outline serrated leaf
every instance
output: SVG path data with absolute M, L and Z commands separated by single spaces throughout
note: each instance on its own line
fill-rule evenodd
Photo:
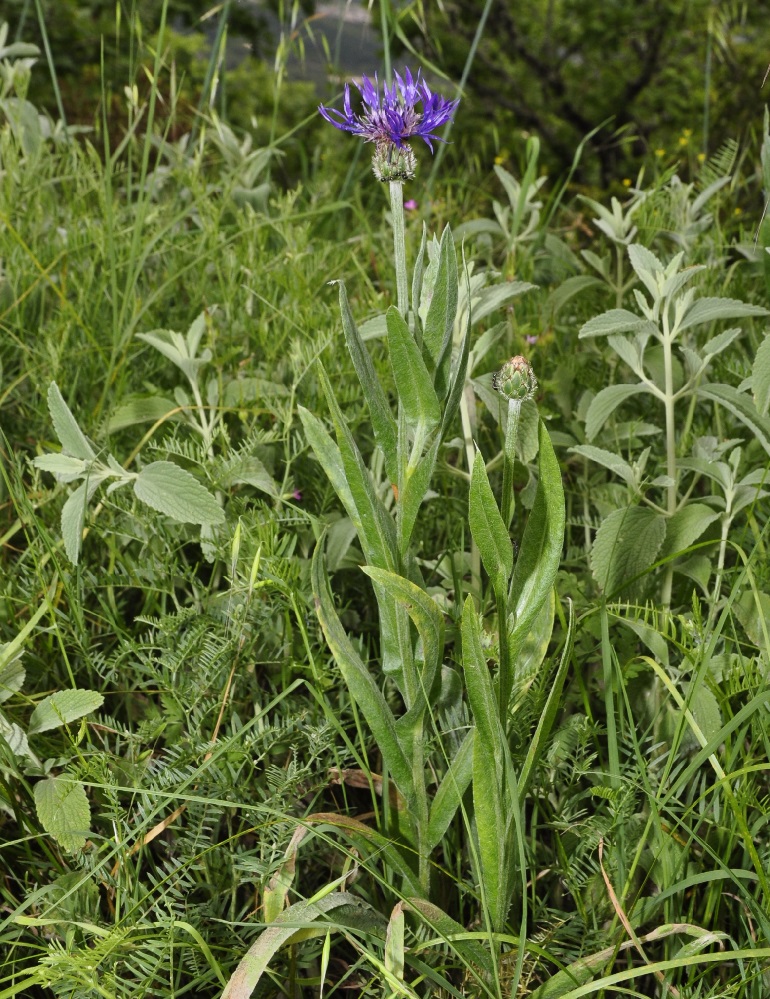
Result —
M 620 456 L 609 451 L 590 445 L 578 445 L 568 449 L 573 453 L 579 454 L 607 468 L 619 476 L 628 484 L 633 486 L 635 480 L 634 471 L 627 461 Z
M 625 309 L 612 309 L 586 322 L 579 331 L 579 337 L 584 338 L 594 336 L 608 335 L 648 329 L 652 331 L 657 331 L 655 325 L 649 321 Z
M 768 638 L 770 631 L 770 595 L 762 591 L 751 592 L 747 591 L 733 605 L 738 619 L 750 640 L 759 648 L 767 652 L 769 647 Z
M 477 451 L 472 470 L 469 503 L 469 524 L 474 541 L 478 547 L 482 562 L 498 595 L 504 593 L 513 570 L 513 550 L 511 540 L 490 486 L 482 454 Z
M 697 540 L 701 535 L 713 522 L 719 518 L 720 514 L 705 504 L 693 502 L 678 511 L 668 520 L 665 539 L 657 558 L 664 558 L 685 550 Z
M 188 471 L 169 461 L 156 461 L 142 469 L 134 481 L 134 491 L 138 499 L 155 510 L 179 522 L 202 525 L 224 523 L 225 513 L 216 500 L 200 482 Z
M 74 457 L 62 452 L 58 454 L 54 453 L 44 454 L 33 458 L 32 462 L 34 466 L 55 475 L 60 482 L 70 482 L 84 474 L 89 465 L 86 460 Z
M 608 337 L 608 342 L 611 347 L 632 370 L 635 374 L 640 375 L 643 369 L 638 345 L 632 342 L 627 338 L 618 334 L 614 334 Z
M 701 324 L 714 321 L 718 319 L 730 319 L 753 316 L 761 316 L 768 315 L 768 310 L 762 307 L 750 305 L 739 300 L 727 298 L 702 298 L 695 301 L 684 317 L 679 327 L 679 332 Z
M 86 481 L 71 493 L 63 506 L 61 514 L 61 530 L 66 553 L 73 566 L 78 564 L 87 504 L 92 494 L 93 484 Z
M 641 244 L 630 244 L 627 250 L 630 261 L 634 270 L 654 299 L 658 297 L 659 292 L 655 275 L 664 273 L 664 267 L 660 260 L 649 250 Z
M 54 837 L 65 850 L 73 852 L 83 847 L 90 833 L 90 808 L 84 787 L 80 782 L 63 777 L 50 777 L 39 781 L 35 784 L 34 795 L 38 818 L 45 831 Z
M 225 488 L 240 484 L 250 485 L 275 498 L 278 494 L 278 488 L 277 484 L 261 460 L 255 455 L 236 455 L 232 460 L 228 461 L 219 480 L 219 484 Z
M 600 525 L 593 543 L 591 554 L 591 566 L 594 577 L 605 594 L 610 597 L 626 592 L 633 587 L 633 581 L 655 561 L 664 539 L 666 530 L 665 518 L 647 507 L 631 507 L 613 511 Z
M 29 748 L 27 736 L 21 728 L 17 724 L 10 722 L 0 711 L 0 739 L 4 740 L 13 754 L 18 757 L 28 757 L 32 758 Z
M 752 383 L 753 395 L 756 408 L 760 415 L 767 416 L 770 409 L 770 335 L 766 335 L 757 351 L 752 371 Z
M 589 441 L 594 439 L 614 411 L 622 402 L 635 395 L 650 392 L 644 384 L 619 384 L 604 388 L 597 394 L 591 402 L 586 417 L 586 436 Z
M 103 695 L 93 690 L 79 688 L 59 691 L 41 700 L 31 716 L 28 728 L 29 734 L 35 734 L 57 728 L 80 718 L 98 709 L 104 702 Z
M 733 327 L 708 340 L 702 348 L 704 355 L 709 356 L 715 356 L 725 350 L 742 332 L 741 328 Z
M 73 457 L 85 460 L 91 460 L 95 458 L 95 452 L 78 425 L 72 413 L 64 400 L 56 383 L 52 381 L 48 393 L 48 406 L 55 431 L 64 451 Z

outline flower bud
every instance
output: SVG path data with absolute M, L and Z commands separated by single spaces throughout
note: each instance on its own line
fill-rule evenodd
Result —
M 537 382 L 531 366 L 523 356 L 517 355 L 506 362 L 500 370 L 494 375 L 492 380 L 493 388 L 509 400 L 522 401 L 533 398 L 537 389 Z
M 376 179 L 384 182 L 413 180 L 416 168 L 416 157 L 411 147 L 406 144 L 400 147 L 394 143 L 386 141 L 377 143 L 372 160 L 372 167 Z

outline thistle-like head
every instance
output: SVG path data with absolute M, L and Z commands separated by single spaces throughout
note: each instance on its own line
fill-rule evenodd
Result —
M 515 401 L 523 401 L 533 398 L 537 389 L 537 382 L 532 368 L 528 361 L 521 355 L 517 355 L 508 360 L 493 377 L 492 382 L 493 388 L 506 398 Z

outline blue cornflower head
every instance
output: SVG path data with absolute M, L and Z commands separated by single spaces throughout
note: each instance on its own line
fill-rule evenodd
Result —
M 384 83 L 381 93 L 376 74 L 373 83 L 364 75 L 361 84 L 355 84 L 363 99 L 363 109 L 356 115 L 351 108 L 349 84 L 345 86 L 343 112 L 320 105 L 318 110 L 324 118 L 337 128 L 359 136 L 376 145 L 373 163 L 375 175 L 381 180 L 406 180 L 414 176 L 416 161 L 408 140 L 419 136 L 433 152 L 433 141 L 445 141 L 435 134 L 437 129 L 451 122 L 459 100 L 450 101 L 431 91 L 418 69 L 416 79 L 406 67 L 403 77 L 394 72 L 395 82 L 390 86 Z

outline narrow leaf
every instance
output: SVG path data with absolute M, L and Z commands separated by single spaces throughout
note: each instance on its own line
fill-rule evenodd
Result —
M 460 746 L 440 784 L 434 798 L 430 811 L 428 829 L 426 837 L 426 848 L 430 853 L 438 846 L 452 821 L 472 778 L 473 758 L 474 730 L 470 730 Z
M 58 691 L 39 702 L 30 719 L 28 730 L 30 735 L 54 729 L 78 719 L 100 708 L 105 699 L 99 692 L 87 689 L 71 689 Z
M 366 719 L 387 767 L 401 793 L 409 803 L 414 800 L 411 769 L 397 737 L 394 717 L 381 691 L 350 641 L 335 610 L 323 561 L 322 546 L 320 542 L 316 546 L 311 565 L 311 575 L 316 611 L 327 641 L 350 693 Z
M 225 514 L 218 502 L 190 472 L 169 461 L 156 461 L 144 467 L 134 481 L 134 491 L 138 499 L 155 510 L 179 522 L 203 525 L 224 523 Z
M 344 283 L 339 281 L 339 300 L 344 336 L 370 412 L 375 437 L 384 455 L 387 472 L 392 483 L 398 481 L 398 474 L 396 450 L 397 446 L 397 436 L 396 423 L 384 392 L 376 373 L 370 356 L 359 333 L 351 312 Z
M 359 514 L 348 483 L 340 451 L 320 420 L 303 406 L 298 406 L 298 412 L 308 441 L 354 525 L 359 533 L 361 529 Z
M 74 457 L 86 460 L 91 460 L 95 458 L 95 452 L 80 428 L 72 413 L 64 400 L 56 383 L 52 381 L 48 391 L 48 406 L 55 431 L 64 451 Z
M 701 298 L 696 300 L 686 314 L 679 327 L 680 332 L 701 324 L 719 319 L 730 319 L 753 316 L 764 316 L 769 314 L 766 308 L 750 305 L 739 300 L 727 298 Z
M 589 320 L 580 328 L 579 337 L 584 338 L 593 336 L 608 335 L 648 329 L 652 332 L 657 332 L 657 327 L 649 321 L 625 309 L 613 309 Z
M 578 445 L 569 449 L 571 453 L 579 454 L 607 468 L 620 477 L 628 484 L 633 486 L 635 479 L 633 470 L 626 460 L 612 452 L 590 445 Z
M 479 550 L 483 564 L 489 576 L 496 593 L 504 593 L 513 570 L 513 548 L 508 532 L 491 489 L 482 455 L 478 451 L 475 457 L 471 478 L 469 505 L 469 524 L 473 538 Z
M 451 341 L 458 300 L 458 279 L 456 254 L 454 240 L 450 229 L 447 225 L 442 234 L 439 249 L 438 266 L 432 296 L 425 319 L 423 330 L 423 341 L 436 366 L 441 356 L 445 353 L 447 344 Z
M 392 306 L 387 311 L 388 338 L 389 352 L 398 396 L 403 406 L 408 424 L 413 427 L 421 425 L 428 429 L 434 429 L 438 424 L 441 417 L 440 405 L 433 383 L 422 356 L 404 319 L 396 308 Z
M 178 406 L 172 399 L 156 396 L 130 399 L 114 409 L 108 419 L 106 428 L 108 433 L 116 433 L 121 430 L 140 423 L 153 422 L 179 418 Z
M 770 333 L 764 338 L 757 351 L 752 371 L 752 386 L 755 406 L 760 416 L 767 416 L 770 409 Z
M 756 438 L 764 449 L 770 454 L 770 418 L 759 413 L 751 398 L 733 387 L 725 384 L 709 383 L 698 387 L 697 392 L 700 397 L 719 403 L 735 415 L 751 432 Z

